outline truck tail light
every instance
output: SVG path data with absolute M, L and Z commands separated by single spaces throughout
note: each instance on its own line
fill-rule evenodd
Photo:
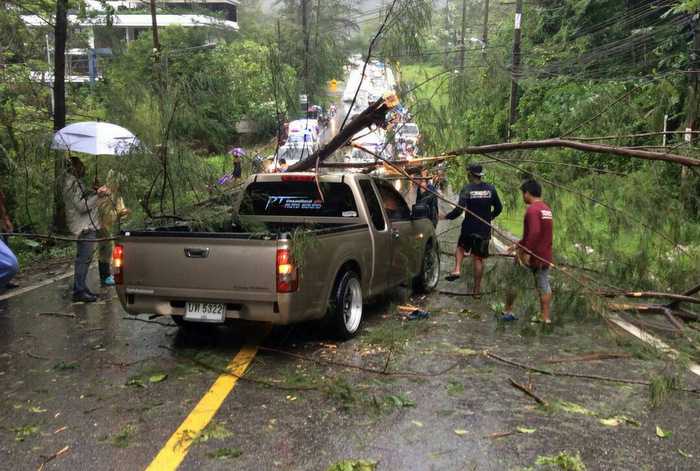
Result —
M 114 271 L 113 275 L 116 284 L 119 285 L 123 284 L 123 273 L 124 251 L 124 247 L 120 244 L 115 244 L 112 255 Z
M 282 293 L 286 293 L 295 292 L 298 288 L 298 270 L 293 260 L 290 250 L 286 249 L 278 249 L 276 259 L 276 268 L 277 292 Z

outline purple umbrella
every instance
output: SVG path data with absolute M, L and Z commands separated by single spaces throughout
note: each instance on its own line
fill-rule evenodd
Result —
M 246 154 L 245 150 L 243 148 L 239 147 L 233 147 L 229 152 L 230 155 L 237 156 L 245 156 Z

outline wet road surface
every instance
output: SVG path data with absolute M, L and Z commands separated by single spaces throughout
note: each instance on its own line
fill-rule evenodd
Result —
M 652 409 L 647 386 L 530 374 L 483 356 L 485 350 L 516 361 L 558 371 L 647 380 L 668 371 L 669 363 L 660 355 L 636 351 L 631 357 L 604 361 L 546 364 L 547 359 L 598 351 L 626 352 L 627 339 L 614 336 L 596 320 L 565 317 L 562 312 L 552 333 L 525 321 L 507 325 L 496 322 L 488 306 L 499 299 L 498 293 L 480 300 L 438 294 L 409 300 L 431 312 L 429 320 L 401 321 L 395 305 L 407 302 L 410 293 L 401 289 L 368 307 L 366 323 L 356 339 L 340 344 L 328 338 L 314 324 L 274 329 L 263 339 L 259 353 L 202 432 L 184 432 L 174 447 L 192 443 L 179 469 L 323 470 L 343 459 L 375 459 L 380 470 L 504 470 L 533 466 L 539 456 L 579 452 L 588 469 L 699 469 L 700 446 L 695 436 L 700 427 L 698 395 L 676 392 L 659 406 Z M 79 470 L 138 470 L 147 468 L 245 343 L 261 335 L 264 326 L 243 324 L 181 332 L 169 319 L 126 316 L 110 289 L 103 290 L 99 304 L 72 304 L 68 296 L 70 278 L 0 302 L 0 469 L 37 469 L 58 451 L 67 450 L 45 464 L 44 469 Z M 532 381 L 536 392 L 551 405 L 545 409 L 511 386 L 509 377 L 522 384 Z M 639 426 L 626 423 L 613 427 L 602 425 L 599 420 L 621 415 L 632 418 Z M 493 277 L 493 266 L 501 261 L 491 259 L 484 291 L 499 290 L 499 281 Z M 462 280 L 440 288 L 466 292 L 470 283 Z M 698 388 L 696 378 L 684 376 L 684 387 Z M 655 426 L 673 432 L 669 438 L 658 438 Z M 443 271 L 449 271 L 451 260 L 443 256 Z

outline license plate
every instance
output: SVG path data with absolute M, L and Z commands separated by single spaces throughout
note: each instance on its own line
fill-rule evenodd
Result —
M 195 302 L 187 302 L 185 306 L 185 319 L 202 322 L 223 323 L 225 318 L 226 308 L 226 304 L 199 303 Z

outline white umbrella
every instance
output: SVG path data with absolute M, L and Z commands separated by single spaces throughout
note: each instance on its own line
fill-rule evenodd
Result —
M 80 122 L 65 127 L 54 134 L 51 147 L 55 149 L 86 153 L 94 155 L 122 155 L 128 153 L 140 144 L 138 139 L 129 130 L 114 124 L 102 122 Z

